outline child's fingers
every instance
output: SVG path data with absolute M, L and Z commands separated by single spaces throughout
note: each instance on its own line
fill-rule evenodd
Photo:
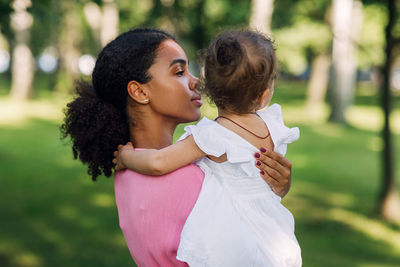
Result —
M 132 143 L 132 141 L 131 143 L 130 141 L 126 143 L 126 146 L 132 147 L 133 148 L 134 147 Z
M 117 164 L 117 159 L 115 158 L 112 160 L 113 164 Z
M 118 146 L 118 150 L 121 150 L 123 147 L 123 145 L 121 144 L 119 145 Z
M 114 151 L 113 154 L 114 157 L 117 157 L 119 153 L 118 151 Z

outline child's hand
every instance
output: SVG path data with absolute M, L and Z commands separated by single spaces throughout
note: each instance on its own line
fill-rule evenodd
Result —
M 113 152 L 114 158 L 112 161 L 115 165 L 115 171 L 120 171 L 126 169 L 127 167 L 124 162 L 123 152 L 126 151 L 134 151 L 134 148 L 132 143 L 131 142 L 127 142 L 126 145 L 119 145 L 118 147 L 118 151 Z

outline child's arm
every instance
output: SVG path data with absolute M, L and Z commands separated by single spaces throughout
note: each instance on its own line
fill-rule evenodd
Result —
M 162 175 L 168 173 L 186 165 L 206 155 L 196 144 L 192 135 L 189 135 L 186 139 L 159 150 L 154 149 L 138 150 L 134 150 L 132 144 L 126 144 L 128 145 L 118 147 L 119 151 L 114 153 L 115 157 L 113 161 L 116 165 L 116 170 L 121 170 L 127 168 L 140 173 L 150 175 Z

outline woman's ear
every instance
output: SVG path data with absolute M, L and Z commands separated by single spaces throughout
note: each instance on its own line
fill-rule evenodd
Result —
M 147 91 L 141 84 L 135 81 L 130 81 L 127 86 L 127 90 L 130 97 L 132 99 L 136 102 L 140 104 L 147 104 L 149 103 L 149 99 Z

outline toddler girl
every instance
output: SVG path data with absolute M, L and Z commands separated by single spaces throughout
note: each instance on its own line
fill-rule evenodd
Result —
M 269 103 L 273 94 L 277 63 L 273 45 L 270 39 L 256 32 L 247 30 L 226 32 L 219 35 L 212 41 L 206 53 L 205 62 L 205 78 L 200 90 L 208 96 L 218 107 L 218 117 L 214 120 L 210 120 L 205 117 L 196 125 L 185 126 L 185 133 L 177 143 L 163 149 L 135 150 L 130 143 L 119 147 L 119 152 L 115 153 L 116 170 L 127 168 L 143 174 L 160 175 L 170 172 L 194 161 L 206 174 L 199 197 L 184 226 L 178 251 L 177 258 L 193 266 L 301 266 L 301 257 L 300 248 L 294 234 L 294 222 L 292 214 L 280 203 L 280 197 L 276 195 L 260 176 L 258 170 L 253 164 L 253 154 L 259 158 L 258 147 L 274 150 L 284 155 L 288 144 L 300 138 L 298 128 L 288 128 L 284 125 L 280 106 L 275 104 L 262 111 Z

